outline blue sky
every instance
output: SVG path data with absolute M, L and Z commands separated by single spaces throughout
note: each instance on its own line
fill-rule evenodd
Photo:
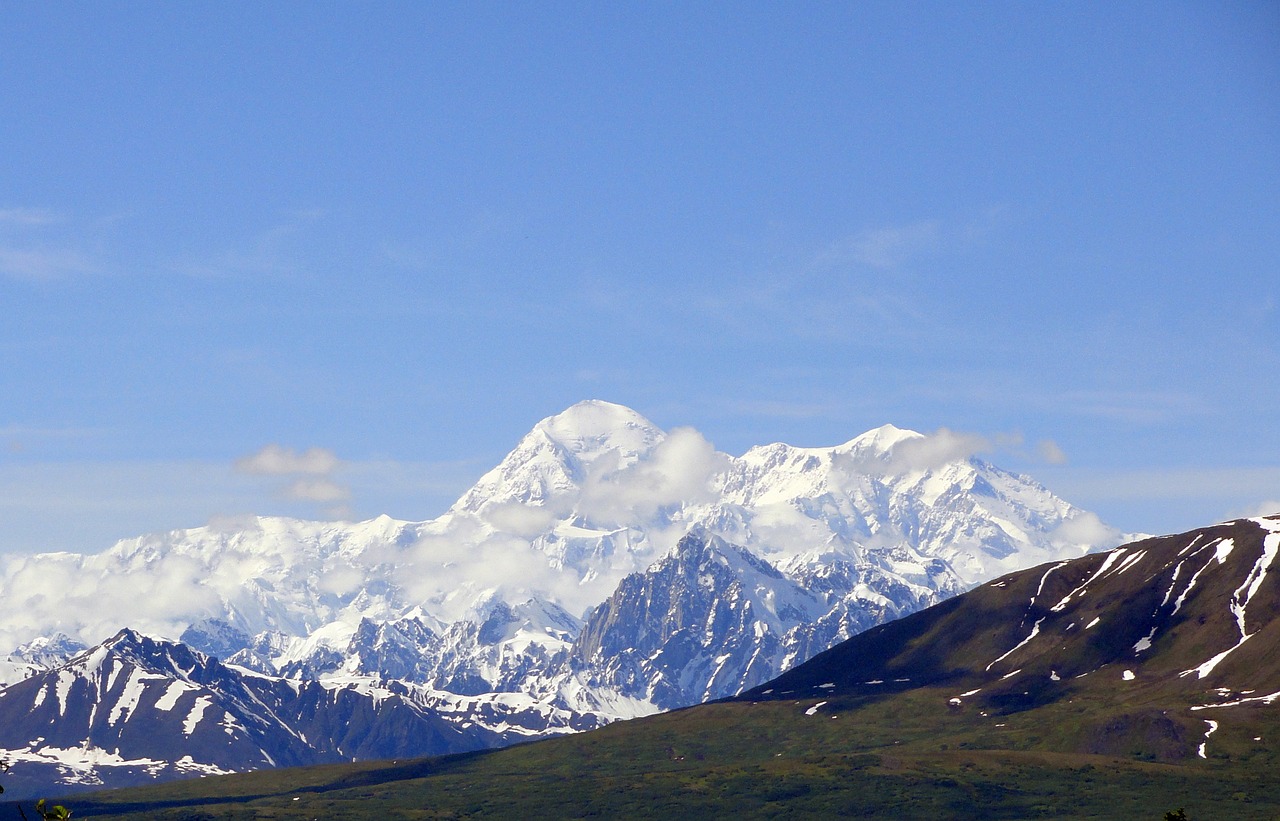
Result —
M 1276 503 L 1280 490 L 1280 6 L 1232 3 L 918 4 L 220 3 L 6 4 L 0 12 L 0 550 L 99 550 L 116 538 L 246 513 L 434 517 L 541 418 L 588 397 L 629 404 L 665 428 L 690 425 L 730 454 L 770 441 L 832 446 L 878 424 L 979 433 L 998 443 L 987 455 L 1126 529 L 1169 533 Z M 330 458 L 324 470 L 247 471 L 245 459 L 268 446 Z M 286 488 L 286 474 L 317 479 L 311 490 Z

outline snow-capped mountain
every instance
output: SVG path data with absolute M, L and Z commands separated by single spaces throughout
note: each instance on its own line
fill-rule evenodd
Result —
M 340 682 L 409 700 L 423 717 L 432 710 L 478 747 L 538 732 L 564 732 L 734 693 L 764 681 L 854 633 L 937 602 L 995 575 L 1116 545 L 1122 535 L 1035 484 L 958 450 L 947 432 L 928 436 L 885 425 L 833 448 L 755 447 L 739 458 L 718 452 L 692 428 L 664 432 L 629 408 L 591 400 L 538 423 L 507 457 L 437 519 L 414 524 L 383 517 L 355 524 L 259 518 L 125 540 L 97 555 L 46 554 L 10 559 L 0 571 L 0 650 L 14 648 L 4 672 L 14 684 L 0 692 L 0 704 L 71 668 L 50 666 L 126 627 L 151 636 L 171 636 L 253 687 L 291 690 Z M 0 731 L 0 747 L 38 756 L 28 737 Z M 101 735 L 78 728 L 75 741 L 102 749 Z M 113 691 L 95 684 L 83 697 L 107 702 Z M 258 766 L 263 759 L 247 754 L 237 766 Z M 221 768 L 229 759 L 192 759 Z M 138 702 L 153 712 L 160 696 Z

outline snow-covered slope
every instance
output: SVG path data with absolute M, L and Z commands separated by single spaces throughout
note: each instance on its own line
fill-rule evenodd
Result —
M 101 645 L 74 656 L 63 664 L 0 691 L 0 727 L 4 727 L 1 754 L 25 781 L 54 777 L 63 784 L 91 786 L 142 783 L 162 778 L 403 755 L 454 752 L 498 745 L 509 739 L 471 722 L 452 721 L 408 687 L 343 686 L 342 682 L 290 681 L 238 671 L 181 644 L 155 640 L 125 629 Z
M 267 517 L 128 539 L 97 555 L 46 554 L 8 559 L 0 570 L 0 652 L 64 632 L 70 643 L 47 658 L 12 656 L 1 672 L 12 680 L 41 671 L 126 626 L 149 635 L 174 637 L 246 674 L 301 681 L 346 681 L 382 691 L 393 681 L 417 693 L 416 702 L 459 715 L 501 737 L 509 729 L 565 731 L 732 693 L 764 680 L 862 629 L 918 609 L 1001 573 L 1116 545 L 1122 536 L 1033 482 L 956 451 L 946 432 L 928 436 L 886 425 L 833 448 L 757 447 L 738 458 L 718 452 L 692 428 L 664 432 L 629 408 L 591 400 L 544 420 L 440 518 L 415 524 L 382 517 L 361 523 L 319 523 Z

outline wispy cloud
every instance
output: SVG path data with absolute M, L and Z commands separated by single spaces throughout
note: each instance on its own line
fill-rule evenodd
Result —
M 51 282 L 101 272 L 103 265 L 93 256 L 79 249 L 83 242 L 83 226 L 68 222 L 64 216 L 45 208 L 21 207 L 0 208 L 0 278 L 31 282 Z M 49 226 L 68 223 L 56 231 Z
M 76 250 L 49 248 L 20 248 L 10 247 L 0 247 L 0 276 L 11 279 L 40 282 L 56 280 L 96 272 L 99 268 L 88 256 Z
M 819 267 L 865 266 L 882 271 L 900 268 L 922 257 L 960 253 L 983 241 L 1006 222 L 1006 209 L 999 205 L 984 210 L 965 220 L 953 221 L 930 218 L 913 221 L 864 227 L 852 235 L 832 243 L 817 254 L 816 263 Z
M 767 269 L 739 277 L 728 287 L 679 297 L 705 317 L 714 319 L 743 335 L 758 338 L 772 328 L 792 339 L 827 341 L 877 348 L 896 347 L 923 339 L 939 326 L 939 306 L 932 304 L 919 284 L 928 273 L 917 270 L 929 259 L 963 254 L 997 230 L 998 221 L 985 212 L 967 221 L 951 221 L 934 218 L 862 227 L 848 235 L 797 248 L 775 256 Z
M 69 440 L 92 436 L 97 432 L 88 428 L 70 427 L 46 427 L 16 424 L 0 425 L 0 438 L 4 443 L 4 449 L 13 454 L 19 454 L 40 443 L 59 440 Z
M 51 210 L 40 208 L 2 208 L 0 212 L 0 225 L 35 226 L 48 225 L 59 221 L 60 217 Z
M 1078 466 L 1069 468 L 1046 468 L 1044 478 L 1055 493 L 1083 507 L 1097 511 L 1106 520 L 1132 530 L 1169 533 L 1241 517 L 1280 512 L 1280 465 L 1247 467 L 1200 467 L 1154 468 L 1139 470 L 1110 470 Z
M 1132 423 L 1146 424 L 1206 414 L 1209 410 L 1202 399 L 1193 395 L 1173 392 L 1116 390 L 1112 391 L 1074 391 L 1065 393 L 1055 398 L 1046 397 L 1046 401 L 1052 404 L 1055 409 L 1080 415 L 1098 417 Z
M 245 241 L 201 258 L 190 258 L 172 263 L 170 267 L 178 273 L 195 278 L 213 280 L 251 276 L 285 276 L 295 273 L 301 268 L 300 257 L 291 245 L 298 237 L 324 217 L 324 212 L 318 209 L 304 209 L 289 214 L 281 221 L 260 231 Z
M 898 267 L 911 258 L 937 250 L 942 242 L 942 227 L 936 219 L 905 224 L 882 226 L 864 229 L 848 239 L 832 245 L 819 255 L 818 262 L 824 265 L 855 264 L 864 265 L 879 269 L 888 269 Z
M 1135 471 L 1097 472 L 1065 479 L 1075 491 L 1092 496 L 1103 496 L 1117 500 L 1147 500 L 1151 499 L 1182 500 L 1212 499 L 1231 496 L 1262 501 L 1280 495 L 1280 466 L 1272 467 L 1147 469 Z
M 1185 526 L 1208 524 L 1208 520 L 1253 515 L 1275 505 L 1276 498 L 1280 498 L 1280 466 L 1256 467 L 1170 467 L 1166 469 L 1129 470 L 1063 469 L 1052 474 L 1052 490 L 1089 508 L 1158 508 L 1167 520 L 1171 516 Z M 1188 516 L 1190 520 L 1182 523 L 1179 518 Z

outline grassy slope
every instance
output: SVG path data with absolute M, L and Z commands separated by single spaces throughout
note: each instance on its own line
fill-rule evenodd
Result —
M 597 732 L 490 753 L 397 763 L 386 762 L 257 773 L 117 792 L 71 802 L 78 816 L 161 819 L 270 818 L 655 817 L 687 816 L 790 817 L 846 815 L 901 819 L 1045 817 L 1159 819 L 1165 810 L 1186 807 L 1192 818 L 1280 818 L 1280 780 L 1274 778 L 1275 759 L 1268 748 L 1239 733 L 1213 736 L 1214 748 L 1232 756 L 1165 765 L 1128 757 L 1048 752 L 1042 746 L 1061 744 L 1076 726 L 1093 724 L 1098 706 L 1078 701 L 1053 707 L 1055 716 L 1038 710 L 1004 716 L 945 707 L 950 691 L 921 689 L 860 703 L 831 699 L 812 716 L 804 714 L 817 700 L 717 704 L 611 726 Z M 1262 707 L 1252 733 L 1280 732 Z

